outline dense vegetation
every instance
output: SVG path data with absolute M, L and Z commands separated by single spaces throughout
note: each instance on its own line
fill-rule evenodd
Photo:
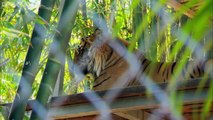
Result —
M 199 0 L 192 0 L 181 7 L 176 11 L 163 0 L 158 1 L 152 0 L 143 0 L 145 1 L 136 0 L 81 0 L 80 6 L 77 13 L 68 47 L 66 51 L 67 56 L 66 59 L 64 73 L 62 71 L 64 81 L 62 93 L 60 94 L 71 94 L 79 92 L 83 92 L 85 87 L 91 87 L 92 81 L 90 80 L 86 80 L 81 82 L 77 89 L 72 86 L 72 82 L 73 76 L 71 72 L 72 64 L 68 62 L 72 59 L 73 53 L 73 49 L 75 49 L 80 39 L 92 33 L 95 27 L 94 22 L 95 16 L 101 17 L 107 24 L 108 28 L 112 31 L 113 36 L 118 36 L 131 42 L 130 50 L 135 47 L 141 50 L 146 56 L 148 58 L 154 61 L 181 61 L 201 59 L 207 56 L 209 51 L 212 50 L 212 34 L 213 30 L 212 25 L 212 14 L 213 16 L 212 0 L 206 0 L 199 5 L 199 8 L 194 8 L 195 3 Z M 56 33 L 58 32 L 57 27 L 62 12 L 62 8 L 64 0 L 55 0 L 55 4 L 52 10 L 52 14 L 49 22 L 47 22 L 37 14 L 38 12 L 40 1 L 32 0 L 0 0 L 0 103 L 4 103 L 13 102 L 21 76 L 27 52 L 32 43 L 30 42 L 35 24 L 39 24 L 47 30 L 39 63 L 36 73 L 35 81 L 33 82 L 31 99 L 35 99 L 47 61 L 48 55 L 51 48 L 50 46 Z M 188 10 L 193 8 L 195 10 L 191 17 L 184 15 Z

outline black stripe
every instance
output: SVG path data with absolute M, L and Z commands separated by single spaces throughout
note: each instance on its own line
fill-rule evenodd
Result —
M 107 65 L 105 66 L 108 67 L 106 66 L 111 64 L 109 63 L 113 63 L 111 62 L 115 61 L 115 59 L 111 59 L 111 60 L 109 59 L 113 57 L 113 55 L 112 55 L 111 56 L 110 55 L 107 61 L 106 60 Z M 112 49 L 112 53 L 113 54 L 114 51 Z M 117 56 L 116 55 L 116 57 L 117 57 Z
M 196 74 L 196 70 L 193 66 L 193 74 Z
M 167 67 L 167 70 L 166 79 L 170 78 L 168 76 L 170 71 Z M 165 81 L 164 80 L 164 82 L 165 82 Z
M 158 73 L 159 73 L 161 68 L 164 63 L 161 63 L 158 69 Z
M 147 63 L 143 70 L 143 73 L 146 69 L 150 64 L 150 61 L 149 63 Z
M 103 74 L 101 74 L 97 77 L 96 77 L 94 81 L 95 81 L 100 77 L 106 74 L 106 72 L 102 72 L 104 73 L 100 72 Z
M 112 48 L 110 48 L 111 50 L 109 55 L 106 60 L 107 62 L 112 56 L 113 52 Z
M 176 66 L 176 62 L 172 64 L 171 74 L 174 74 L 174 67 Z
M 199 75 L 201 75 L 201 71 L 199 66 L 197 64 L 197 68 Z
M 129 82 L 128 86 L 131 86 L 135 83 L 136 79 L 137 78 L 133 79 L 133 80 Z
M 144 59 L 142 62 L 142 66 L 144 63 L 145 62 L 147 61 L 147 59 Z
M 199 67 L 201 71 L 201 75 L 202 73 L 204 76 L 205 72 L 205 68 L 203 67 L 205 67 L 207 62 L 209 61 L 207 60 L 203 61 L 201 64 L 200 62 L 200 67 Z
M 84 42 L 83 47 L 80 48 L 82 48 L 79 53 L 80 54 L 82 54 L 84 52 L 85 48 L 85 47 L 87 43 L 85 43 Z
M 119 59 L 109 66 L 105 65 L 108 67 L 104 67 L 106 68 L 102 70 L 105 70 L 111 67 L 112 66 L 116 65 L 121 59 L 122 61 L 122 57 L 119 58 Z
M 193 79 L 195 77 L 191 74 L 190 73 L 190 78 Z
M 97 87 L 109 79 L 111 77 L 109 77 L 100 82 L 95 85 L 93 85 L 93 88 Z

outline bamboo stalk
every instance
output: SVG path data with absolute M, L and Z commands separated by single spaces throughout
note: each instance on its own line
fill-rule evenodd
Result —
M 135 35 L 138 25 L 141 23 L 143 18 L 145 14 L 144 10 L 145 10 L 144 6 L 145 7 L 141 1 L 136 7 L 137 8 L 133 9 L 133 14 L 132 18 L 133 16 L 132 20 L 133 20 L 132 22 L 133 24 L 132 23 L 133 27 L 132 25 L 133 31 L 133 35 Z M 138 38 L 137 42 L 138 42 L 139 49 L 143 51 L 143 52 L 145 51 L 144 40 L 144 33 L 142 33 L 136 38 Z
M 25 62 L 22 73 L 21 80 L 20 80 L 17 92 L 11 109 L 10 112 L 9 119 L 19 120 L 23 119 L 24 115 L 24 112 L 26 107 L 27 101 L 31 95 L 31 92 L 32 84 L 35 78 L 38 68 L 38 66 L 44 42 L 46 30 L 44 25 L 39 24 L 35 24 L 31 40 L 31 44 L 29 47 L 25 61 Z M 41 3 L 38 14 L 41 17 L 47 22 L 45 23 L 49 23 L 51 17 L 52 11 L 53 5 L 54 7 L 55 0 L 51 0 L 45 1 L 47 0 L 42 0 Z M 45 9 L 48 8 L 50 9 Z
M 48 58 L 48 59 L 43 75 L 41 83 L 36 100 L 38 104 L 36 104 L 33 108 L 32 114 L 31 116 L 31 120 L 43 119 L 47 119 L 47 114 L 43 113 L 48 111 L 47 110 L 47 103 L 50 96 L 53 92 L 57 78 L 59 72 L 63 63 L 64 58 L 65 58 L 69 40 L 70 40 L 71 33 L 74 23 L 79 3 L 79 1 L 75 0 L 65 0 L 65 3 L 63 8 L 61 17 L 57 28 L 59 32 L 55 34 L 53 43 L 52 44 Z M 38 109 L 40 108 L 44 108 L 44 111 Z

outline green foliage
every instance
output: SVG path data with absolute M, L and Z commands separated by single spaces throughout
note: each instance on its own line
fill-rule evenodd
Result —
M 0 52 L 0 63 L 5 62 L 3 61 L 7 60 L 4 65 L 0 67 L 0 79 L 1 77 L 0 86 L 1 86 L 0 93 L 0 98 L 5 102 L 10 102 L 13 100 L 16 90 L 23 64 L 29 42 L 30 35 L 29 34 L 28 30 L 24 27 L 25 25 L 23 14 L 23 11 L 27 12 L 27 10 L 25 9 L 27 5 L 29 5 L 27 1 L 23 1 L 22 0 L 23 4 L 18 2 L 12 1 L 4 1 L 2 4 L 4 8 L 1 15 L 0 19 Z M 32 29 L 33 21 L 34 20 L 30 19 L 29 20 L 28 22 L 29 28 L 27 29 Z M 32 14 L 28 14 L 29 19 Z

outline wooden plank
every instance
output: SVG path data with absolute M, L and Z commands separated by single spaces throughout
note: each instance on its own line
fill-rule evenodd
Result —
M 90 96 L 94 93 L 92 92 L 86 92 L 84 93 L 77 94 L 71 95 L 61 96 L 57 97 L 53 97 L 50 102 L 50 107 L 59 106 L 73 105 L 74 104 L 88 103 L 89 101 L 86 96 Z M 120 93 L 118 94 L 116 99 L 128 97 L 141 96 L 146 96 L 146 87 L 142 86 L 134 86 L 136 87 L 132 87 L 117 89 L 112 89 L 105 91 L 101 91 L 95 92 L 99 97 L 104 98 L 106 93 L 108 92 L 113 93 L 118 93 L 116 92 Z M 204 85 L 199 87 L 200 79 L 195 79 L 197 80 L 189 80 L 182 83 L 179 83 L 178 88 L 176 88 L 180 91 L 183 91 L 191 89 L 196 90 L 194 89 L 201 88 L 208 88 L 210 84 L 211 79 L 208 79 L 204 84 Z M 166 90 L 167 88 L 168 83 L 162 83 L 160 84 L 156 84 L 157 86 L 163 90 Z M 94 98 L 93 97 L 92 101 L 96 101 L 98 99 Z M 30 106 L 28 106 L 28 109 L 30 109 Z
M 98 118 L 99 116 L 98 115 L 91 115 L 91 116 L 82 116 L 82 117 L 77 117 L 77 118 L 65 118 L 65 119 L 57 119 L 57 120 L 98 120 Z M 113 114 L 111 116 L 112 117 L 112 120 L 124 120 L 123 118 L 116 115 L 113 115 Z M 125 120 L 126 120 L 126 119 Z
M 144 116 L 143 120 L 159 120 L 159 116 L 156 115 L 151 113 L 151 112 L 144 111 Z M 161 116 L 160 120 L 165 120 L 167 119 L 163 119 Z
M 49 116 L 50 116 L 54 118 L 69 118 L 82 116 L 95 115 L 99 114 L 99 110 L 98 110 L 90 103 L 83 103 L 85 104 L 70 105 L 62 107 L 51 108 L 49 112 Z M 149 108 L 156 107 L 154 106 L 156 102 L 157 101 L 153 100 L 148 101 L 143 98 L 145 97 L 128 97 L 123 99 L 117 100 L 110 105 L 109 105 L 111 109 L 111 112 L 119 112 L 132 110 L 144 108 Z M 93 101 L 96 103 L 98 103 L 98 101 Z M 137 106 L 141 104 L 142 106 Z
M 132 115 L 127 111 L 125 112 L 120 112 L 112 113 L 119 116 L 128 120 L 139 120 L 141 119 L 136 116 L 137 115 Z
M 157 101 L 154 99 L 148 99 L 147 97 L 143 96 L 133 96 L 135 97 L 130 97 L 117 99 L 111 104 L 109 105 L 111 109 L 111 112 L 120 112 L 134 110 L 142 109 L 146 109 L 153 108 L 159 105 L 158 101 Z M 82 104 L 70 105 L 66 106 L 58 107 L 51 108 L 48 115 L 51 117 L 56 118 L 69 118 L 83 116 L 94 115 L 99 114 L 99 111 L 90 103 L 86 103 Z M 194 103 L 203 101 L 208 98 L 207 97 L 208 93 L 208 89 L 206 87 L 204 90 L 203 88 L 199 94 L 194 92 L 194 90 L 185 90 L 184 92 L 183 99 L 184 103 Z M 95 101 L 95 103 L 98 103 L 98 101 Z
M 145 116 L 144 115 L 146 111 L 142 110 L 134 110 L 130 111 L 127 111 L 115 113 L 112 114 L 115 114 L 121 117 L 126 119 L 127 120 L 144 120 Z

